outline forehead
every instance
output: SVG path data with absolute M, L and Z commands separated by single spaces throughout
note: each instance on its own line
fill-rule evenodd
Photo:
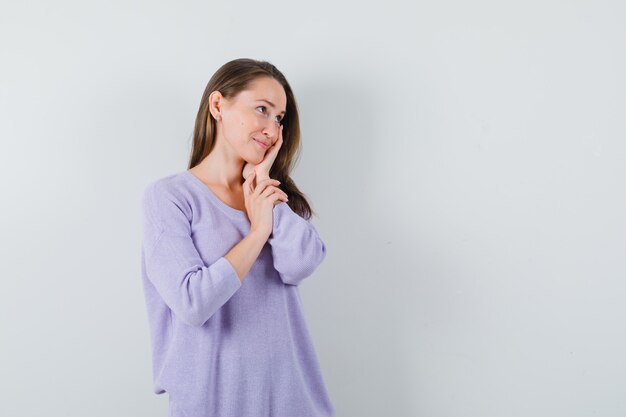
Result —
M 278 81 L 270 77 L 259 77 L 251 82 L 247 88 L 247 89 L 240 92 L 241 96 L 249 100 L 268 100 L 276 105 L 276 110 L 279 111 L 285 110 L 286 104 L 286 95 L 282 86 Z

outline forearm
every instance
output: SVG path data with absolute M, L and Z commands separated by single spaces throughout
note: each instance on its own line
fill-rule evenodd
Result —
M 231 264 L 237 273 L 238 277 L 242 282 L 254 263 L 258 257 L 263 247 L 267 241 L 267 236 L 259 232 L 252 231 L 238 243 L 224 256 Z

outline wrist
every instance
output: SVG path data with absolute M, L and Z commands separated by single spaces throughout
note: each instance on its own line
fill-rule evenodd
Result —
M 259 241 L 266 242 L 269 237 L 270 233 L 271 235 L 272 230 L 267 231 L 256 228 L 251 228 L 247 236 L 248 236 L 253 240 L 257 240 Z

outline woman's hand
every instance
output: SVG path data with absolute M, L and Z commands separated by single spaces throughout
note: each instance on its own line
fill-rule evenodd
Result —
M 251 224 L 250 231 L 255 231 L 263 235 L 269 237 L 273 229 L 273 207 L 282 201 L 287 202 L 288 200 L 287 195 L 276 186 L 281 183 L 277 180 L 266 178 L 268 179 L 258 180 L 255 188 L 253 185 L 253 181 L 256 175 L 254 169 L 243 184 L 243 189 L 246 211 Z
M 279 131 L 279 135 L 277 140 L 267 151 L 263 159 L 260 163 L 255 165 L 248 163 L 245 164 L 242 173 L 244 179 L 246 180 L 252 171 L 256 171 L 256 179 L 257 183 L 262 180 L 271 178 L 269 176 L 270 169 L 276 158 L 278 152 L 283 142 L 282 133 L 283 127 L 281 124 Z

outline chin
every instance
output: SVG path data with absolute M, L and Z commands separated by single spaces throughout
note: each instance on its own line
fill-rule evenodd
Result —
M 255 155 L 251 157 L 246 157 L 242 156 L 242 158 L 245 162 L 250 164 L 255 165 L 259 164 L 264 158 L 264 155 L 258 156 L 260 155 Z

